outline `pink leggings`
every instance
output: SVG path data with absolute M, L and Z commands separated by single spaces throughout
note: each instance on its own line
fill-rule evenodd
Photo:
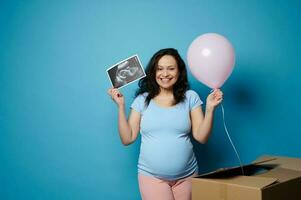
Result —
M 191 177 L 196 177 L 196 173 L 191 176 L 186 178 L 173 181 L 162 180 L 154 177 L 142 175 L 143 174 L 138 174 L 139 187 L 142 199 L 145 200 L 191 200 Z

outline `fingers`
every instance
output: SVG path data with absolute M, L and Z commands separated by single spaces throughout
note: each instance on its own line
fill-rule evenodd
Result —
M 114 88 L 109 88 L 111 89 L 108 89 L 107 93 L 109 93 L 107 94 L 111 96 L 112 92 L 112 90 Z
M 223 98 L 223 92 L 219 89 L 214 89 L 212 93 L 213 97 L 218 99 Z
M 114 99 L 116 97 L 122 97 L 123 96 L 117 88 L 110 88 L 110 90 L 109 88 L 107 92 L 111 97 L 112 98 Z
M 122 95 L 119 90 L 115 88 L 115 89 L 112 90 L 112 93 L 114 97 L 122 97 Z
M 223 92 L 219 89 L 215 89 L 211 92 L 213 93 L 210 93 L 210 99 L 214 102 L 215 102 L 216 105 L 220 104 L 223 100 Z
M 113 99 L 114 97 L 113 92 L 114 88 L 110 88 L 110 90 L 109 88 L 107 92 L 109 96 Z

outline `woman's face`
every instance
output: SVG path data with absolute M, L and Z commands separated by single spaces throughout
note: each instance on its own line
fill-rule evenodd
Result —
M 158 85 L 159 85 L 161 89 L 169 90 L 173 90 L 172 89 L 174 85 L 177 81 L 179 76 L 179 72 L 177 62 L 175 58 L 173 56 L 169 55 L 164 55 L 159 59 L 156 70 L 156 81 Z

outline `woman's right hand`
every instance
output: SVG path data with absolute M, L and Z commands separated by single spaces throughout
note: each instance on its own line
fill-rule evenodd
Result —
M 112 99 L 119 107 L 124 106 L 124 97 L 121 93 L 117 88 L 110 88 L 109 90 L 108 88 L 108 93 L 111 97 Z

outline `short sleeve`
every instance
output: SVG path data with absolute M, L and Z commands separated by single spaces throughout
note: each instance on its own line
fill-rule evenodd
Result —
M 189 104 L 189 110 L 191 110 L 203 104 L 203 103 L 199 96 L 195 91 L 191 90 L 190 90 L 188 91 L 187 92 L 187 96 Z
M 145 107 L 145 96 L 142 94 L 141 94 L 136 97 L 131 105 L 131 108 L 140 113 L 142 113 Z

